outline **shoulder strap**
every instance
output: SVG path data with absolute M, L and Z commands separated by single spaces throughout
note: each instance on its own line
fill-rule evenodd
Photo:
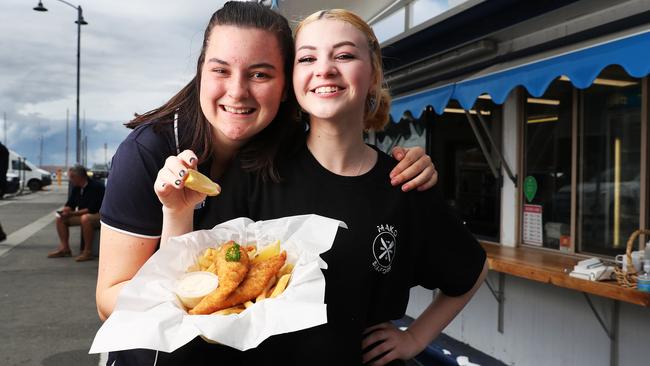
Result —
M 174 136 L 176 151 L 177 155 L 180 154 L 179 142 L 178 135 L 178 112 L 175 112 L 174 117 L 173 129 L 174 131 Z

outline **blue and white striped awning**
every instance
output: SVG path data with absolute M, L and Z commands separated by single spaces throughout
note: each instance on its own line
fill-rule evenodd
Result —
M 620 65 L 630 76 L 640 78 L 650 74 L 650 29 L 645 29 L 635 33 L 587 45 L 582 47 L 573 45 L 571 49 L 555 50 L 552 55 L 546 54 L 492 66 L 476 74 L 461 80 L 392 100 L 391 115 L 394 121 L 399 121 L 405 111 L 409 110 L 416 116 L 427 106 L 431 105 L 438 114 L 442 114 L 450 100 L 455 100 L 465 109 L 471 109 L 478 97 L 483 94 L 489 94 L 494 103 L 502 105 L 512 90 L 518 86 L 523 86 L 534 97 L 542 96 L 553 80 L 563 75 L 567 76 L 576 88 L 581 89 L 589 87 L 605 67 L 612 65 Z

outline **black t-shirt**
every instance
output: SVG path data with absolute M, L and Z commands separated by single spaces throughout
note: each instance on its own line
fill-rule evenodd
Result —
M 208 200 L 202 217 L 196 224 L 196 228 L 211 228 L 222 221 L 246 215 L 254 220 L 264 220 L 287 216 L 313 213 L 341 220 L 347 224 L 348 229 L 339 229 L 331 250 L 322 255 L 329 268 L 323 271 L 326 279 L 326 300 L 328 312 L 328 324 L 311 330 L 271 338 L 255 351 L 274 354 L 278 348 L 286 352 L 287 347 L 298 353 L 297 360 L 327 364 L 323 360 L 359 362 L 360 356 L 361 333 L 367 327 L 381 322 L 402 318 L 405 313 L 411 287 L 420 285 L 430 289 L 438 288 L 448 296 L 459 296 L 471 289 L 482 270 L 485 259 L 484 251 L 466 227 L 453 215 L 436 187 L 424 192 L 404 192 L 390 185 L 389 173 L 397 162 L 383 153 L 378 151 L 378 162 L 368 173 L 355 177 L 345 177 L 334 174 L 322 167 L 305 146 L 280 171 L 283 182 L 278 184 L 263 182 L 255 175 L 247 173 L 235 162 L 221 179 L 222 194 Z
M 73 187 L 66 203 L 65 206 L 75 209 L 81 210 L 82 209 L 88 209 L 89 213 L 93 214 L 99 212 L 105 192 L 105 188 L 102 183 L 92 179 L 88 179 L 86 187 Z

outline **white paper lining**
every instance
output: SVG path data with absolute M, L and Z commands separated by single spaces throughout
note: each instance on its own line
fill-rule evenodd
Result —
M 319 255 L 330 249 L 339 226 L 346 227 L 343 222 L 315 215 L 304 215 L 266 221 L 255 222 L 246 218 L 239 218 L 221 224 L 210 230 L 197 231 L 169 239 L 167 245 L 156 252 L 121 291 L 114 311 L 97 333 L 89 353 L 96 353 L 141 348 L 172 352 L 199 336 L 242 350 L 253 348 L 270 336 L 310 328 L 327 322 L 326 309 L 324 302 L 325 280 L 321 270 L 328 267 Z M 208 247 L 213 247 L 229 240 L 234 240 L 241 244 L 255 242 L 259 249 L 277 240 L 281 240 L 281 248 L 287 251 L 287 262 L 296 264 L 288 288 L 279 297 L 262 301 L 240 313 L 226 316 L 200 315 L 188 315 L 173 291 L 177 281 L 195 261 L 198 255 Z

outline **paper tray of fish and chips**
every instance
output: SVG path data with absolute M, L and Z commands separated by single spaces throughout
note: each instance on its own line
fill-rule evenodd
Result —
M 122 288 L 114 311 L 99 330 L 89 352 L 96 353 L 141 348 L 172 352 L 199 336 L 207 340 L 242 350 L 253 348 L 270 336 L 310 328 L 327 322 L 326 309 L 324 302 L 325 280 L 321 270 L 328 266 L 319 256 L 330 249 L 338 229 L 345 226 L 343 222 L 315 215 L 305 215 L 258 222 L 243 218 L 228 221 L 210 230 L 197 231 L 172 238 L 151 257 L 131 280 Z

